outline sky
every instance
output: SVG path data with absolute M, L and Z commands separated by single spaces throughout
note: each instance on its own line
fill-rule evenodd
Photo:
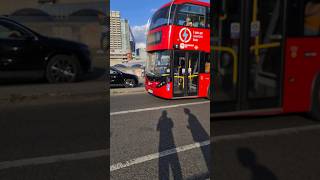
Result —
M 148 20 L 156 10 L 165 4 L 171 1 L 172 0 L 110 0 L 110 9 L 113 10 L 120 11 L 121 15 L 121 18 L 129 20 L 129 24 L 133 33 L 135 37 L 136 43 L 137 48 L 141 47 L 145 47 L 146 35 L 146 27 Z M 209 0 L 203 0 L 201 1 L 205 1 L 209 2 Z

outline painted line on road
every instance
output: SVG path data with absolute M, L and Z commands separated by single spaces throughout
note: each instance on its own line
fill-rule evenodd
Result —
M 229 140 L 245 139 L 257 137 L 276 136 L 282 134 L 280 135 L 287 134 L 296 134 L 301 132 L 314 130 L 318 130 L 320 129 L 320 125 L 306 125 L 308 126 L 286 128 L 269 130 L 259 131 L 254 132 L 250 132 L 235 134 L 227 135 L 223 135 L 211 137 L 211 142 L 215 142 L 213 143 Z
M 123 163 L 118 163 L 110 166 L 110 172 L 118 170 L 124 168 L 134 165 L 142 163 L 163 157 L 168 156 L 172 154 L 176 154 L 177 153 L 186 151 L 204 146 L 210 145 L 210 140 L 209 140 L 198 143 L 196 143 L 179 147 L 156 153 L 137 158 L 127 161 Z
M 279 129 L 260 131 L 243 133 L 237 134 L 225 135 L 215 136 L 211 138 L 211 142 L 215 143 L 220 141 L 229 140 L 243 139 L 256 137 L 275 136 L 281 134 L 290 134 L 313 130 L 318 130 L 320 129 L 320 125 L 307 125 L 309 126 L 297 127 L 285 128 Z M 134 165 L 142 163 L 163 157 L 173 154 L 186 151 L 204 146 L 210 145 L 210 141 L 208 140 L 209 141 L 205 141 L 198 143 L 196 143 L 171 149 L 161 152 L 148 155 L 141 157 L 136 158 L 122 163 L 118 163 L 110 166 L 110 172 L 114 171 Z
M 0 162 L 0 170 L 11 168 L 26 166 L 37 165 L 47 164 L 60 162 L 65 161 L 81 160 L 95 158 L 106 156 L 106 158 L 109 153 L 110 152 L 106 149 L 101 149 L 103 150 L 90 151 L 78 153 L 67 154 L 61 155 L 57 155 L 42 157 L 31 158 L 18 160 Z
M 116 112 L 112 112 L 111 111 L 110 116 L 126 114 L 133 113 L 149 111 L 151 111 L 163 109 L 173 108 L 185 106 L 198 105 L 210 103 L 210 101 L 203 101 L 199 102 L 195 102 L 191 103 L 180 104 L 165 106 L 154 107 L 150 108 L 145 108 L 141 109 L 129 110 Z

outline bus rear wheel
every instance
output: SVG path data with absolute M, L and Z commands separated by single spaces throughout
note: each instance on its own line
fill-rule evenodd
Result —
M 312 105 L 310 114 L 314 120 L 320 121 L 320 75 L 315 82 L 313 93 L 312 100 Z

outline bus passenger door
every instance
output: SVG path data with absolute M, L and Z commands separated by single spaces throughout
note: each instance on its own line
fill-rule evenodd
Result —
M 175 51 L 174 54 L 173 75 L 174 82 L 173 80 L 173 84 L 174 92 L 173 90 L 174 97 L 180 97 L 197 96 L 198 94 L 199 77 L 200 63 L 200 53 L 195 51 L 193 52 L 179 51 Z
M 173 72 L 173 97 L 181 97 L 185 96 L 185 80 L 187 55 L 185 52 L 181 51 L 174 51 Z
M 284 23 L 284 1 L 280 0 L 221 0 L 223 1 L 215 0 L 213 1 L 220 6 L 213 12 L 219 12 L 218 15 L 214 15 L 213 40 L 212 48 L 213 52 L 213 74 L 213 90 L 212 113 L 266 109 L 281 108 L 283 65 L 283 41 L 284 33 L 283 29 Z
M 217 9 L 212 10 L 213 12 L 221 12 L 221 14 L 213 13 L 214 17 L 213 20 L 214 20 L 211 40 L 211 51 L 213 62 L 213 71 L 212 69 L 213 77 L 213 81 L 211 81 L 213 95 L 211 103 L 211 109 L 215 112 L 219 112 L 236 111 L 238 103 L 238 98 L 237 93 L 239 85 L 239 57 L 240 45 L 241 31 L 240 33 L 241 23 L 240 24 L 242 8 L 241 10 L 241 1 L 237 0 L 216 0 L 214 4 L 219 4 L 219 6 L 213 6 L 218 7 L 220 11 Z
M 247 36 L 249 39 L 250 44 L 247 51 L 248 52 L 247 57 L 247 72 L 243 72 L 248 77 L 246 80 L 247 86 L 245 90 L 247 94 L 244 97 L 246 103 L 243 108 L 248 109 L 254 109 L 277 108 L 281 106 L 283 66 L 284 55 L 283 40 L 284 35 L 283 31 L 284 21 L 283 19 L 284 15 L 284 1 L 280 0 L 249 0 L 251 7 L 250 18 L 249 31 Z
M 187 71 L 185 75 L 186 89 L 186 95 L 189 96 L 197 96 L 198 94 L 199 79 L 200 61 L 200 52 L 199 52 L 193 51 L 195 52 L 188 52 L 187 54 L 187 58 L 186 69 Z

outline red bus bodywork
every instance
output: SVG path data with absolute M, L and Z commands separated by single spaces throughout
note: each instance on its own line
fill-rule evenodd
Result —
M 282 104 L 280 108 L 270 109 L 252 110 L 237 112 L 227 112 L 226 115 L 256 115 L 273 114 L 299 112 L 311 112 L 314 89 L 316 79 L 320 76 L 320 45 L 319 47 L 320 37 L 298 37 L 294 38 L 290 37 L 286 37 L 284 44 L 284 58 L 282 88 Z M 159 27 L 148 32 L 148 35 L 159 32 L 162 32 L 162 38 L 159 44 L 147 46 L 147 51 L 151 52 L 161 50 L 173 50 L 175 45 L 179 45 L 180 43 L 179 32 L 184 28 L 183 26 L 170 25 Z M 187 50 L 198 50 L 210 53 L 210 29 L 194 28 L 189 28 L 193 34 L 199 35 L 199 39 L 190 39 L 190 46 L 184 47 Z M 156 87 L 159 82 L 152 82 L 147 80 L 146 78 L 145 87 L 147 91 L 152 91 L 154 95 L 169 99 L 173 98 L 172 83 L 170 83 L 166 86 L 159 88 Z M 210 74 L 204 73 L 199 75 L 198 97 L 206 97 L 210 83 Z M 190 3 L 209 7 L 211 4 L 203 2 L 190 0 L 176 0 L 169 3 L 160 8 L 169 7 L 172 3 L 177 4 Z M 171 87 L 168 91 L 168 86 Z M 220 113 L 220 115 L 223 115 L 224 113 Z
M 320 38 L 314 37 L 307 37 L 303 38 L 289 38 L 286 40 L 285 57 L 284 83 L 283 110 L 285 113 L 294 112 L 308 112 L 311 110 L 312 100 L 312 96 L 314 88 L 316 78 L 320 75 Z
M 174 50 L 174 45 L 179 46 L 180 50 L 193 51 L 200 51 L 210 53 L 210 28 L 199 28 L 189 27 L 174 25 L 166 25 L 154 29 L 148 32 L 148 37 L 155 33 L 161 33 L 161 42 L 154 45 L 147 45 L 146 50 L 148 52 L 158 51 L 165 50 Z M 166 85 L 159 88 L 155 87 L 160 83 L 156 81 L 151 81 L 146 78 L 145 81 L 145 88 L 147 92 L 152 92 L 153 95 L 164 98 L 169 99 L 173 99 L 173 83 L 171 82 Z M 199 73 L 198 90 L 198 95 L 195 97 L 207 97 L 210 84 L 210 73 Z M 175 1 L 166 4 L 159 9 L 161 9 L 172 5 L 173 4 L 185 4 L 185 3 L 203 6 L 210 7 L 209 3 L 193 0 L 173 0 Z M 190 39 L 185 42 L 181 42 L 181 36 L 182 32 L 184 32 L 187 27 L 187 32 L 191 34 Z M 168 86 L 170 87 L 168 90 Z

